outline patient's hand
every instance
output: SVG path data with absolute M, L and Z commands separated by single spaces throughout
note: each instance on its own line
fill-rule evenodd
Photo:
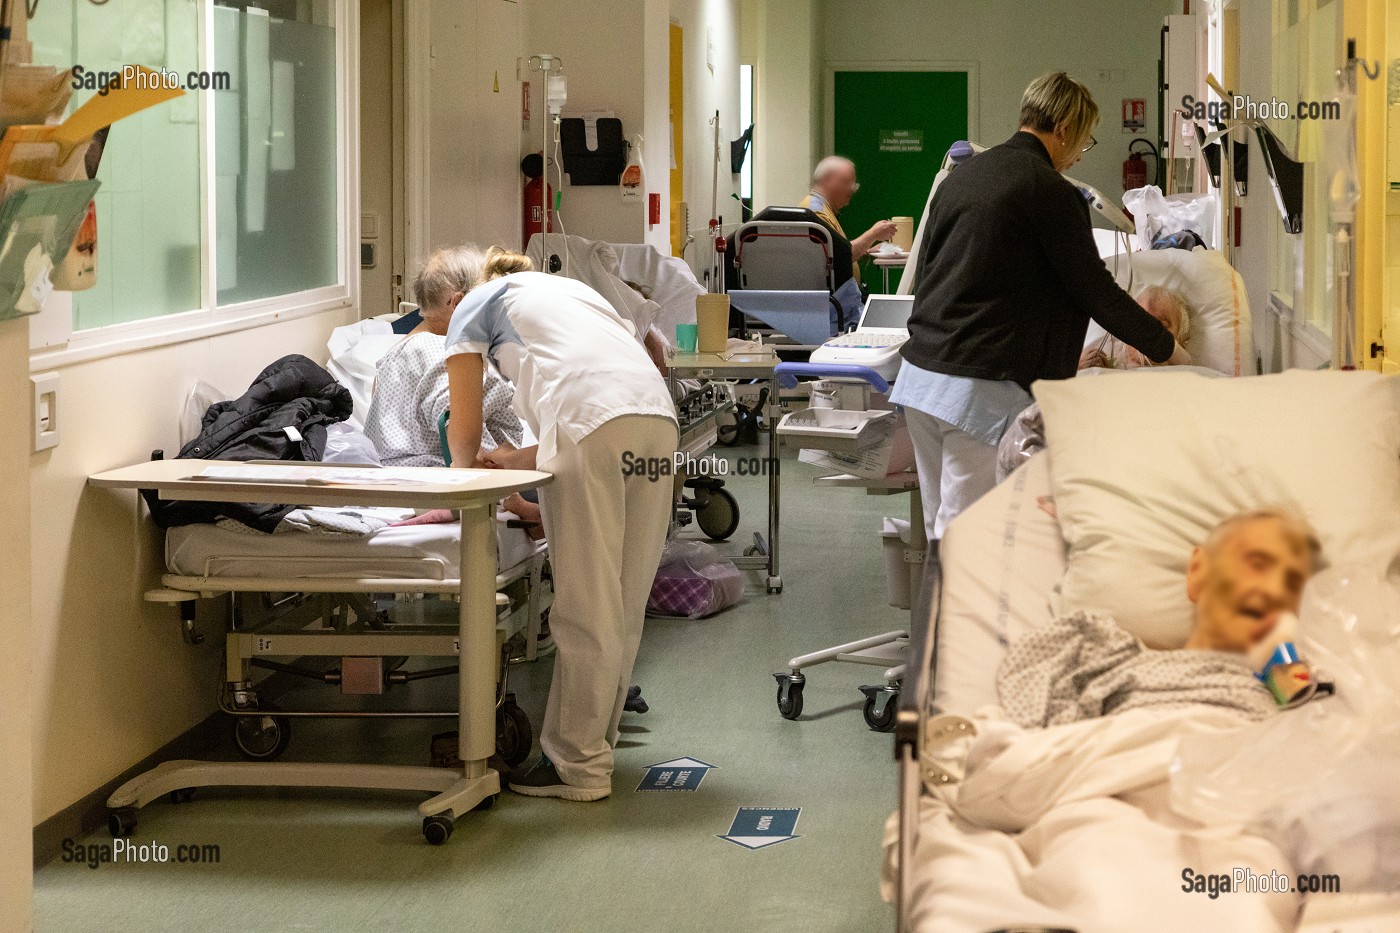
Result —
M 519 449 L 514 449 L 503 446 L 483 455 L 478 458 L 478 466 L 495 469 L 524 470 L 533 470 L 536 466 L 536 456 L 539 448 L 535 446 Z
M 502 508 L 514 514 L 522 521 L 527 523 L 525 530 L 526 534 L 533 540 L 537 541 L 544 538 L 544 530 L 542 524 L 542 513 L 539 505 L 523 498 L 519 493 L 514 493 L 502 501 Z

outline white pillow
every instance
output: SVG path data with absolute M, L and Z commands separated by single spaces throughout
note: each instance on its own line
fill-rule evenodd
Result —
M 1132 377 L 1037 382 L 1032 388 L 1044 415 L 1052 485 L 1060 526 L 1070 553 L 1058 597 L 1059 612 L 1103 609 L 1152 647 L 1180 647 L 1190 631 L 1194 614 L 1185 594 L 1185 569 L 1191 550 L 1224 518 L 1249 509 L 1274 506 L 1298 511 L 1318 531 L 1326 563 L 1385 563 L 1400 546 L 1400 397 L 1397 379 L 1368 373 L 1294 371 L 1251 379 L 1210 379 L 1187 373 L 1141 371 Z
M 1231 376 L 1252 375 L 1256 372 L 1250 310 L 1242 278 L 1218 251 L 1200 249 L 1190 252 L 1178 249 L 1163 249 L 1111 256 L 1104 260 L 1118 282 L 1135 297 L 1147 285 L 1161 285 L 1182 294 L 1189 308 L 1191 328 L 1185 347 L 1194 363 Z M 1085 342 L 1086 347 L 1098 341 L 1105 331 L 1092 321 Z

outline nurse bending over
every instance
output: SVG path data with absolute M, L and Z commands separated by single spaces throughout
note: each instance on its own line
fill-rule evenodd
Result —
M 626 323 L 602 296 L 578 281 L 534 272 L 527 257 L 494 247 L 484 253 L 472 247 L 481 271 L 451 317 L 446 336 L 451 412 L 447 436 L 455 467 L 537 468 L 554 474 L 553 482 L 539 490 L 544 526 L 550 545 L 555 595 L 550 621 L 558 652 L 541 737 L 542 757 L 508 775 L 507 784 L 516 793 L 588 802 L 609 796 L 619 724 L 641 636 L 647 598 L 661 557 L 672 512 L 672 485 L 624 473 L 624 458 L 672 458 L 679 440 L 673 405 L 666 384 Z M 536 447 L 481 453 L 483 365 L 487 356 L 515 387 L 514 407 L 540 440 Z

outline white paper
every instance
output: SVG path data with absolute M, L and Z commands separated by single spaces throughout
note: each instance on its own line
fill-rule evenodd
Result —
M 408 468 L 332 468 L 303 464 L 275 465 L 263 464 L 225 463 L 209 466 L 191 478 L 221 482 L 277 483 L 312 485 L 390 485 L 394 484 L 459 486 L 468 484 L 487 475 L 488 471 L 471 470 Z

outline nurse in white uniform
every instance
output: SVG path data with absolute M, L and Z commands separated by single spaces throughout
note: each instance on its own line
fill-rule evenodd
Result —
M 527 257 L 493 247 L 483 257 L 482 276 L 453 312 L 446 339 L 452 415 L 447 435 L 455 466 L 545 470 L 555 477 L 539 493 L 553 569 L 555 597 L 549 622 L 558 650 L 541 738 L 542 758 L 511 773 L 506 783 L 516 793 L 584 801 L 608 797 L 620 719 L 642 631 L 646 601 L 661 557 L 672 512 L 671 482 L 653 481 L 635 463 L 672 458 L 679 440 L 674 405 L 664 381 L 626 323 L 603 297 L 579 281 L 534 272 Z M 539 446 L 480 455 L 483 357 L 489 357 L 516 389 L 514 407 L 539 439 Z

